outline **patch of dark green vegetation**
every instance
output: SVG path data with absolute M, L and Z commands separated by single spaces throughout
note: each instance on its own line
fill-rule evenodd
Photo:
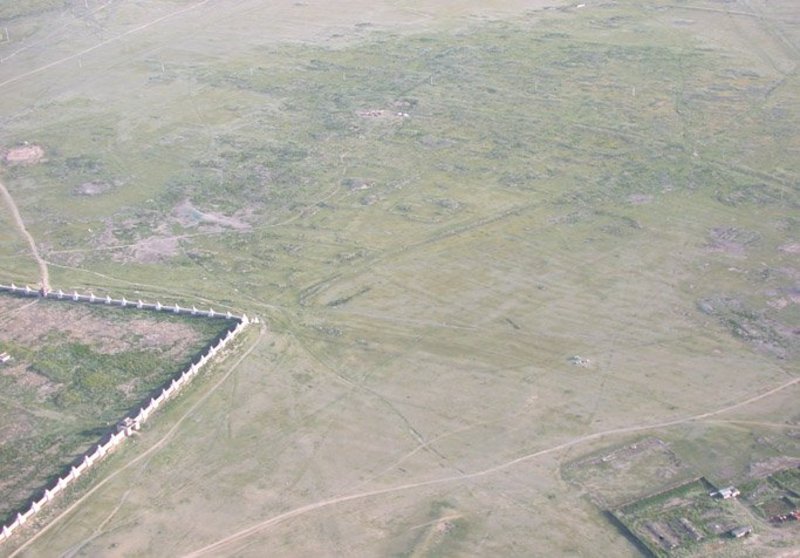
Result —
M 346 295 L 333 300 L 326 304 L 331 307 L 339 306 L 343 305 L 357 297 L 370 291 L 371 289 L 368 285 L 360 288 L 355 292 L 351 294 Z
M 800 467 L 796 468 L 788 469 L 776 473 L 770 477 L 772 481 L 790 492 L 794 498 L 800 498 Z

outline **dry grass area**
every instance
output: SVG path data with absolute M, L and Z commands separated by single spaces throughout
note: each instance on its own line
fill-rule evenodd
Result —
M 343 2 L 233 2 L 90 3 L 67 12 L 14 22 L 20 52 L 2 63 L 10 78 L 0 84 L 0 109 L 12 146 L 28 138 L 47 148 L 47 164 L 9 167 L 4 175 L 59 284 L 135 289 L 151 298 L 168 296 L 261 315 L 270 329 L 246 334 L 245 345 L 97 471 L 96 482 L 52 510 L 47 525 L 1 550 L 15 556 L 66 555 L 270 556 L 636 556 L 640 552 L 603 513 L 603 506 L 624 503 L 696 475 L 722 485 L 743 483 L 799 457 L 800 313 L 798 114 L 796 7 L 790 0 L 697 0 L 676 4 L 588 2 L 583 6 L 532 1 Z M 757 519 L 755 535 L 745 541 L 701 546 L 707 556 L 781 556 L 800 538 Z M 23 248 L 2 235 L 0 278 L 31 275 Z M 104 43 L 86 29 L 103 29 Z M 61 29 L 47 39 L 40 29 Z

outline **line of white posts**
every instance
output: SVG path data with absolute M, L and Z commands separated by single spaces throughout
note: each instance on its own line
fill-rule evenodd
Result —
M 198 309 L 194 306 L 190 307 L 182 307 L 177 304 L 171 305 L 164 305 L 159 302 L 151 303 L 140 300 L 129 300 L 124 297 L 117 299 L 108 295 L 104 297 L 96 296 L 92 293 L 86 294 L 78 293 L 77 291 L 69 292 L 51 290 L 46 292 L 32 288 L 28 285 L 21 287 L 13 283 L 9 285 L 0 284 L 0 291 L 4 291 L 22 296 L 36 297 L 85 303 L 110 305 L 125 308 L 135 308 L 186 315 L 202 317 L 229 319 L 242 321 L 247 319 L 246 315 L 241 316 L 233 314 L 229 311 L 225 312 L 216 312 L 211 307 L 208 311 Z
M 133 308 L 146 308 L 161 311 L 163 310 L 206 317 L 234 319 L 238 322 L 216 345 L 209 347 L 199 360 L 173 379 L 167 387 L 163 388 L 160 394 L 152 399 L 134 415 L 124 418 L 121 422 L 121 428 L 104 443 L 98 444 L 94 450 L 86 453 L 80 463 L 71 467 L 70 471 L 45 490 L 41 498 L 33 502 L 27 511 L 18 513 L 14 521 L 2 526 L 0 530 L 0 543 L 10 538 L 15 531 L 21 527 L 65 489 L 122 442 L 126 438 L 133 435 L 150 416 L 169 399 L 174 396 L 195 377 L 204 366 L 230 343 L 250 323 L 247 315 L 235 316 L 229 313 L 217 313 L 212 310 L 205 312 L 194 309 L 180 309 L 176 303 L 175 307 L 147 304 L 141 302 L 131 303 L 125 299 L 98 298 L 93 295 L 65 294 L 60 291 L 43 294 L 34 289 L 12 286 L 0 285 L 0 290 L 30 296 L 44 296 L 48 298 L 68 298 L 76 302 L 113 304 Z

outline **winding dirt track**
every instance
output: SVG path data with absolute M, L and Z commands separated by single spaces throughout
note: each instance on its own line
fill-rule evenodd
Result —
M 50 290 L 49 275 L 47 264 L 40 254 L 35 241 L 33 237 L 26 228 L 19 211 L 12 197 L 5 186 L 0 181 L 0 196 L 9 210 L 19 231 L 26 239 L 30 247 L 31 252 L 37 263 L 39 268 L 40 278 L 40 286 L 47 290 Z
M 618 428 L 586 435 L 533 453 L 522 456 L 486 469 L 467 474 L 450 476 L 336 497 L 311 503 L 272 517 L 221 539 L 216 542 L 187 554 L 185 558 L 196 557 L 209 554 L 229 554 L 232 549 L 225 548 L 233 545 L 286 520 L 327 507 L 347 502 L 429 486 L 454 482 L 461 482 L 486 476 L 510 468 L 515 465 L 532 460 L 538 457 L 563 450 L 583 443 L 617 434 L 627 434 L 670 427 L 692 422 L 701 421 L 750 404 L 775 394 L 800 383 L 799 376 L 770 390 L 733 404 L 709 412 L 653 424 Z

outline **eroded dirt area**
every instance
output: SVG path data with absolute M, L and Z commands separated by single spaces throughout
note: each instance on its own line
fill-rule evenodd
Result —
M 32 347 L 56 338 L 61 342 L 72 342 L 90 345 L 96 351 L 103 354 L 111 354 L 134 350 L 163 348 L 165 356 L 171 357 L 181 354 L 201 340 L 201 334 L 185 323 L 158 321 L 149 317 L 116 320 L 103 317 L 92 307 L 75 305 L 68 303 L 43 303 L 37 300 L 12 298 L 3 296 L 0 300 L 0 339 Z M 112 316 L 118 313 L 112 310 Z
M 24 145 L 15 147 L 2 151 L 4 162 L 9 165 L 31 165 L 42 161 L 45 155 L 45 151 L 41 146 L 33 144 L 26 144 Z

